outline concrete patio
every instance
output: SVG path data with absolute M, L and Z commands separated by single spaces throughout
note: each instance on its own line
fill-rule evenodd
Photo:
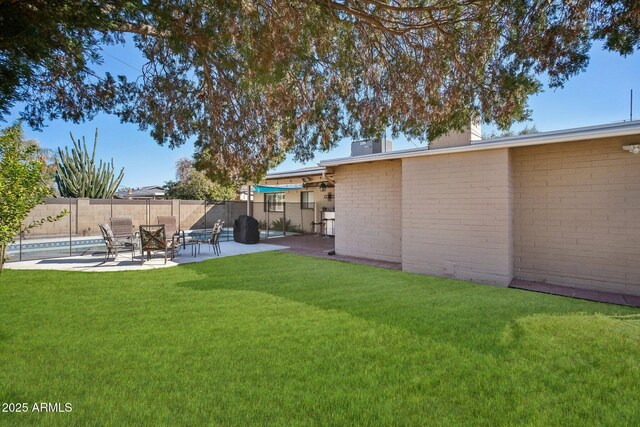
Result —
M 132 261 L 130 252 L 121 252 L 115 260 L 111 257 L 108 261 L 104 262 L 104 253 L 98 253 L 89 255 L 13 262 L 6 263 L 4 268 L 10 269 L 33 270 L 57 270 L 91 272 L 101 272 L 135 270 L 146 270 L 170 267 L 178 265 L 204 261 L 209 259 L 275 250 L 287 249 L 287 246 L 262 243 L 251 245 L 242 244 L 231 241 L 220 243 L 221 251 L 220 257 L 215 254 L 209 245 L 201 245 L 200 253 L 193 256 L 190 246 L 180 250 L 180 254 L 172 260 L 168 259 L 164 264 L 164 256 L 161 252 L 142 264 L 139 252 Z

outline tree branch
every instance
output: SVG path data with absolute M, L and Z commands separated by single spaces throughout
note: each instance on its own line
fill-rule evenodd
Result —
M 123 22 L 118 24 L 113 30 L 117 32 L 136 34 L 144 36 L 149 36 L 156 37 L 165 38 L 171 35 L 168 31 L 160 31 L 152 25 L 145 24 L 141 25 L 136 25 L 129 23 Z

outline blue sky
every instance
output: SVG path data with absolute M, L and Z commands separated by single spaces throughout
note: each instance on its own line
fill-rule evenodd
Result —
M 634 119 L 640 118 L 640 55 L 636 54 L 625 57 L 602 50 L 600 45 L 594 45 L 591 51 L 591 59 L 588 69 L 583 73 L 573 78 L 561 89 L 549 89 L 531 98 L 529 104 L 533 112 L 531 121 L 513 126 L 514 131 L 534 124 L 539 131 L 547 131 L 629 120 L 630 89 L 634 90 Z M 136 125 L 120 123 L 116 117 L 102 114 L 91 121 L 77 125 L 59 120 L 47 122 L 47 127 L 41 132 L 25 129 L 27 136 L 38 140 L 42 146 L 53 149 L 71 144 L 70 131 L 77 139 L 85 135 L 88 143 L 92 144 L 95 128 L 99 129 L 97 156 L 106 160 L 113 158 L 117 169 L 125 167 L 124 186 L 136 187 L 163 183 L 175 177 L 175 162 L 181 157 L 191 157 L 194 148 L 190 144 L 174 149 L 157 145 L 146 132 L 139 131 Z M 115 75 L 122 74 L 135 78 L 144 61 L 132 45 L 128 45 L 105 48 L 103 69 Z M 289 158 L 275 169 L 280 171 L 313 165 L 320 160 L 348 156 L 350 148 L 348 139 L 339 143 L 338 147 L 327 153 L 318 153 L 313 161 L 305 164 L 296 163 Z M 394 149 L 412 148 L 413 144 L 402 138 L 394 141 Z M 7 119 L 9 123 L 17 119 L 18 105 Z M 492 131 L 489 127 L 483 126 L 483 132 Z

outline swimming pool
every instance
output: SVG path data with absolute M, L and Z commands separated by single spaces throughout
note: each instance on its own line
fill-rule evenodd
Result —
M 71 238 L 67 237 L 57 237 L 26 239 L 9 244 L 7 248 L 7 255 L 10 261 L 14 261 L 55 257 L 86 254 L 102 250 L 105 248 L 102 236 L 72 236 Z
M 32 238 L 24 239 L 20 242 L 19 240 L 8 245 L 7 250 L 8 262 L 14 261 L 40 259 L 59 257 L 92 254 L 106 251 L 103 237 L 94 235 L 95 236 L 77 236 L 55 237 Z M 233 230 L 230 226 L 222 229 L 220 240 L 221 242 L 233 240 Z M 260 237 L 262 239 L 282 237 L 285 234 L 281 231 L 269 230 L 268 237 L 265 230 L 261 230 Z M 212 229 L 195 229 L 191 230 L 185 230 L 185 235 L 196 234 L 210 234 Z M 287 233 L 288 236 L 296 233 Z

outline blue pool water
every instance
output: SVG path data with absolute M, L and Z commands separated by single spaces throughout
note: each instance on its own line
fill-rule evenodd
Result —
M 74 237 L 73 235 L 71 239 L 62 237 L 42 238 L 33 238 L 15 242 L 7 246 L 7 254 L 10 261 L 28 260 L 49 258 L 88 254 L 99 252 L 104 252 L 105 247 L 103 239 L 98 236 Z M 220 237 L 221 242 L 233 240 L 233 228 L 224 228 Z M 212 230 L 187 230 L 185 234 L 198 234 L 208 236 Z M 280 231 L 269 230 L 269 238 L 280 237 L 284 234 Z M 266 231 L 261 230 L 261 239 L 267 239 Z

